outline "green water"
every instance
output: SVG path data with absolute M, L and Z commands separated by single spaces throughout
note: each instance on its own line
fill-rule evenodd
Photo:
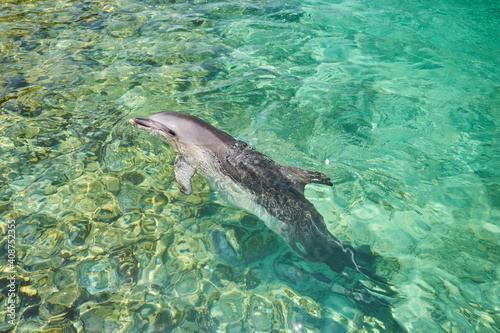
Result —
M 500 328 L 500 255 L 500 110 L 500 5 L 494 1 L 228 1 L 32 1 L 5 1 L 0 4 L 0 230 L 0 331 L 33 332 L 388 332 L 498 332 Z M 321 171 L 332 177 L 335 187 L 310 186 L 305 193 L 323 215 L 332 234 L 354 246 L 367 244 L 383 258 L 378 272 L 392 284 L 400 296 L 388 307 L 357 301 L 344 277 L 297 258 L 261 221 L 220 201 L 200 177 L 195 176 L 192 196 L 181 195 L 173 179 L 174 152 L 160 141 L 130 126 L 128 118 L 169 110 L 194 114 L 251 145 L 277 162 Z M 10 269 L 8 259 L 9 220 L 16 220 L 16 315 L 14 325 L 9 324 L 8 298 Z M 385 314 L 377 314 L 377 308 L 386 308 Z

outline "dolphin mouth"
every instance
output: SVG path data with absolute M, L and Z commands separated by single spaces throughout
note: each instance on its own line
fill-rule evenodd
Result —
M 135 127 L 142 128 L 150 129 L 154 126 L 153 125 L 150 120 L 142 118 L 133 118 L 128 121 Z

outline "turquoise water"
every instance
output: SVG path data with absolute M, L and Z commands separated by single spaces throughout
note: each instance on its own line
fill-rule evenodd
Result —
M 1 257 L 0 331 L 25 332 L 498 332 L 500 328 L 499 246 L 500 242 L 500 85 L 500 5 L 494 1 L 230 1 L 33 1 L 4 1 L 0 6 L 0 192 Z M 353 246 L 367 244 L 383 258 L 378 273 L 389 281 L 400 296 L 388 306 L 363 302 L 345 277 L 294 257 L 287 246 L 254 217 L 222 203 L 201 178 L 195 176 L 192 196 L 182 195 L 173 179 L 174 152 L 159 140 L 130 126 L 128 119 L 166 110 L 195 114 L 281 163 L 322 171 L 332 178 L 335 187 L 308 186 L 306 194 L 326 219 L 330 232 Z M 8 294 L 9 290 L 8 233 L 11 219 L 16 221 L 16 314 L 14 325 L 9 324 Z

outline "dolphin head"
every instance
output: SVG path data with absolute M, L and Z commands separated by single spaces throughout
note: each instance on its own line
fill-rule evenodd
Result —
M 134 118 L 129 120 L 131 124 L 139 128 L 145 129 L 153 134 L 157 134 L 168 142 L 175 150 L 179 152 L 183 146 L 191 145 L 202 146 L 211 146 L 229 143 L 236 140 L 229 135 L 217 129 L 209 124 L 198 118 L 190 115 L 171 111 L 164 111 L 152 115 L 147 118 Z

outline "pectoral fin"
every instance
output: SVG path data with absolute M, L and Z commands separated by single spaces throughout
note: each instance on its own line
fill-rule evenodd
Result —
M 181 187 L 180 191 L 186 195 L 190 195 L 192 192 L 191 180 L 195 173 L 195 169 L 188 164 L 182 156 L 178 154 L 176 157 L 174 165 L 174 171 L 175 179 Z

